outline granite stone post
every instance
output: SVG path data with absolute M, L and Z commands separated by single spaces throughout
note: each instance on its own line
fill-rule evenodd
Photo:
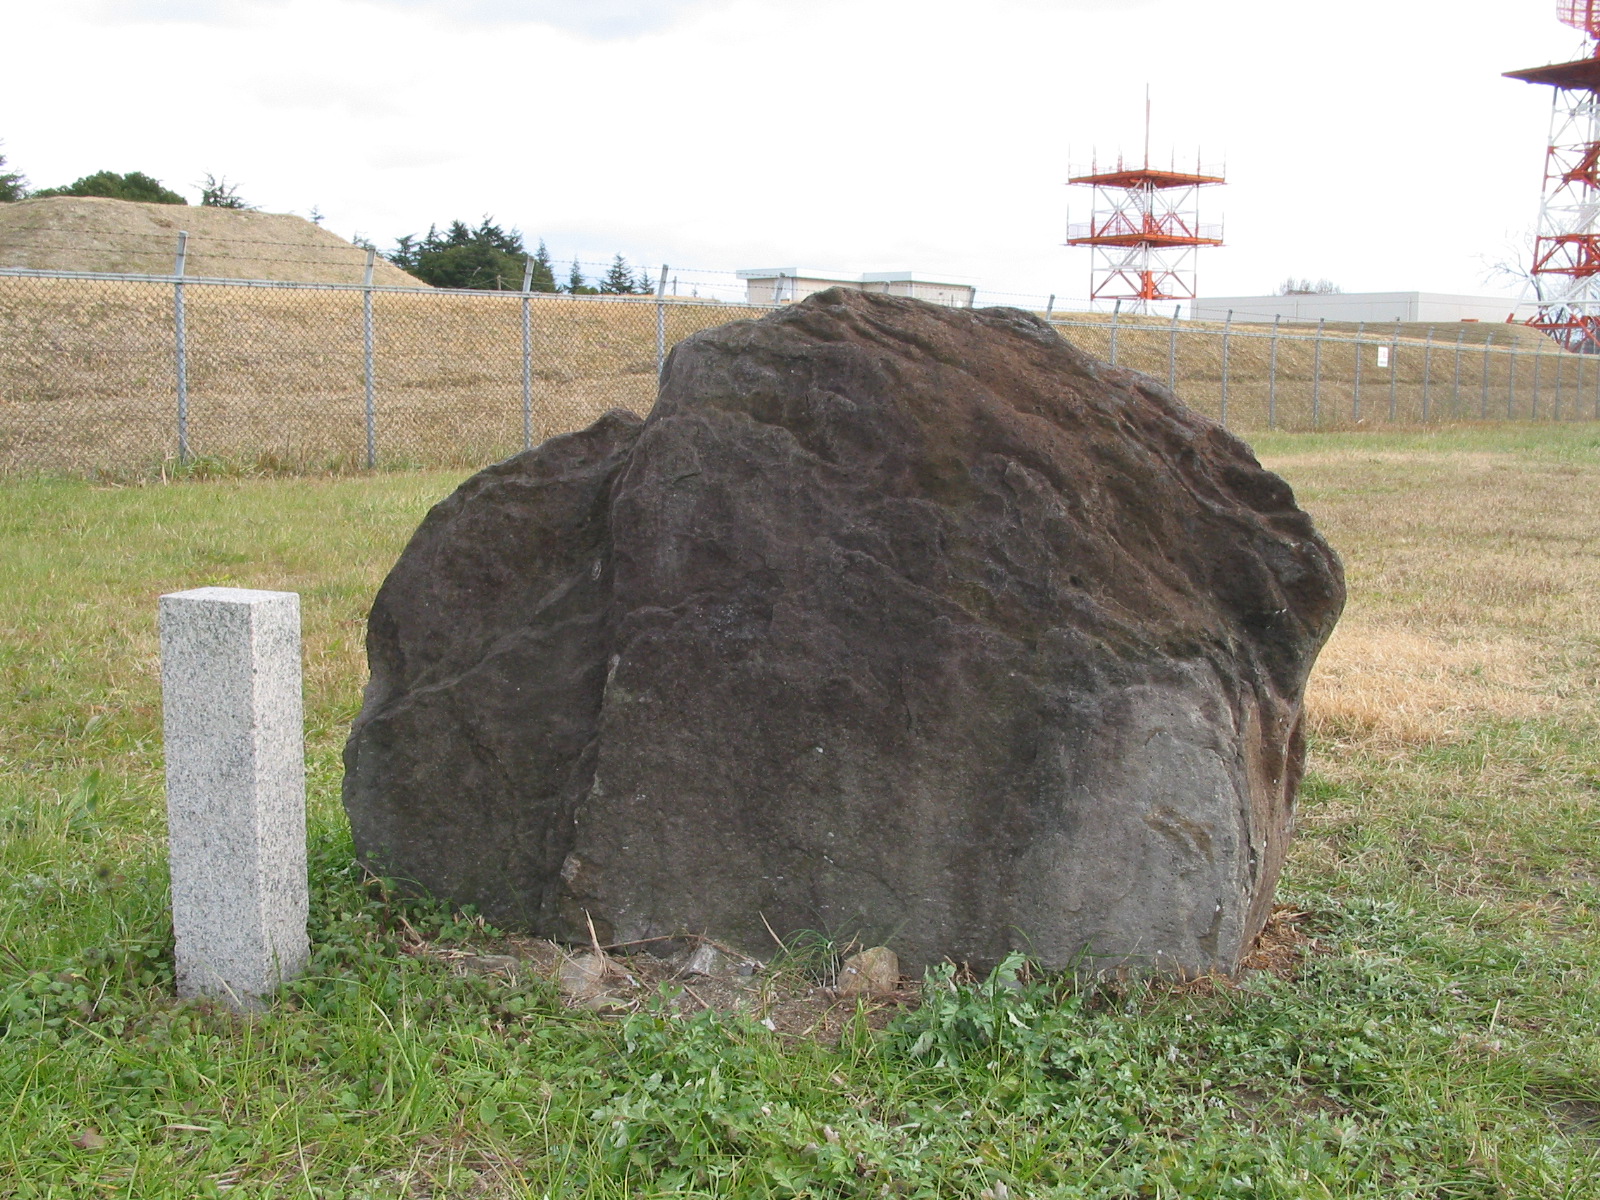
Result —
M 295 593 L 206 587 L 160 597 L 160 629 L 171 880 L 178 995 L 214 996 L 239 1009 L 260 1008 L 262 998 L 303 970 L 309 956 L 299 598 Z

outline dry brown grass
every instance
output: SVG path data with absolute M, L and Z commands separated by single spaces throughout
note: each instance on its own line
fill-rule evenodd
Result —
M 122 474 L 150 471 L 176 454 L 173 288 L 162 284 L 0 277 L 0 474 L 27 471 Z M 268 460 L 291 466 L 358 465 L 365 453 L 362 293 L 358 290 L 318 291 L 193 285 L 186 287 L 189 440 L 193 455 L 230 460 Z M 521 299 L 514 294 L 380 291 L 374 295 L 376 434 L 380 459 L 387 464 L 476 465 L 513 453 L 523 445 Z M 656 308 L 650 300 L 584 300 L 539 296 L 530 303 L 532 343 L 532 442 L 585 426 L 610 407 L 648 411 L 656 390 Z M 737 306 L 676 303 L 665 307 L 665 334 L 669 345 L 696 330 L 757 313 Z
M 1539 646 L 1524 639 L 1477 639 L 1452 641 L 1407 630 L 1365 628 L 1358 614 L 1336 632 L 1319 661 L 1310 694 L 1309 710 L 1312 732 L 1331 739 L 1363 739 L 1399 744 L 1433 744 L 1457 738 L 1484 716 L 1513 721 L 1551 712 L 1556 704 L 1548 689 L 1549 671 L 1539 660 Z
M 165 275 L 173 272 L 178 231 L 189 233 L 186 274 L 194 277 L 355 284 L 363 281 L 366 251 L 305 219 L 294 215 L 80 197 L 47 197 L 0 205 L 0 266 L 67 271 Z M 380 258 L 374 263 L 374 282 L 380 286 L 423 287 L 420 281 Z
M 1430 326 L 1409 326 L 1405 337 L 1392 341 L 1386 328 L 1371 332 L 1362 340 L 1333 332 L 1322 338 L 1320 354 L 1313 329 L 1285 327 L 1278 338 L 1274 373 L 1271 325 L 1235 325 L 1227 338 L 1227 425 L 1244 431 L 1367 428 L 1476 419 L 1600 418 L 1600 357 L 1567 354 L 1533 331 L 1518 326 L 1462 324 L 1435 328 L 1432 345 L 1423 339 Z M 1117 363 L 1165 382 L 1175 373 L 1177 392 L 1185 402 L 1215 418 L 1222 418 L 1223 338 L 1216 324 L 1183 324 L 1177 334 L 1174 372 L 1172 327 L 1146 323 L 1117 329 Z M 1062 335 L 1098 357 L 1111 358 L 1111 325 L 1103 319 L 1081 324 L 1058 325 Z M 1391 350 L 1391 366 L 1378 366 L 1379 349 Z M 1455 339 L 1459 332 L 1463 339 L 1459 355 Z
M 152 472 L 177 452 L 172 288 L 167 284 L 0 277 L 0 473 L 36 471 L 125 475 Z M 358 464 L 366 451 L 361 292 L 190 285 L 186 287 L 190 449 L 194 456 L 297 467 Z M 1269 383 L 1271 346 L 1259 328 L 1236 330 L 1228 342 L 1228 424 L 1239 429 L 1406 425 L 1475 417 L 1584 417 L 1600 405 L 1600 360 L 1546 349 L 1539 356 L 1537 397 L 1533 350 L 1490 352 L 1486 402 L 1482 350 L 1461 353 L 1458 385 L 1455 347 L 1402 341 L 1395 354 L 1396 374 L 1376 367 L 1376 344 L 1364 344 L 1359 418 L 1355 384 L 1356 342 L 1330 335 L 1318 356 L 1311 341 L 1285 334 L 1278 346 L 1276 395 Z M 521 300 L 516 294 L 379 291 L 374 298 L 376 438 L 380 462 L 468 466 L 505 456 L 523 446 Z M 656 306 L 648 299 L 580 300 L 542 295 L 532 300 L 532 441 L 585 426 L 609 407 L 647 411 L 655 396 Z M 1186 326 L 1177 334 L 1177 391 L 1190 405 L 1221 417 L 1222 342 L 1214 328 Z M 1172 339 L 1165 325 L 1129 323 L 1118 328 L 1118 363 L 1167 380 Z M 678 301 L 664 308 L 667 345 L 700 329 L 763 312 L 741 306 Z M 1097 356 L 1110 355 L 1109 320 L 1059 326 L 1063 334 Z
M 1538 331 L 1523 325 L 1507 322 L 1456 321 L 1452 322 L 1400 322 L 1397 334 L 1403 342 L 1421 342 L 1429 336 L 1439 345 L 1454 345 L 1459 335 L 1466 346 L 1485 344 L 1526 349 L 1549 348 L 1548 339 Z M 1098 312 L 1056 311 L 1049 318 L 1055 323 L 1067 326 L 1105 327 L 1107 335 L 1112 324 L 1119 326 L 1119 335 L 1133 329 L 1148 333 L 1171 330 L 1171 316 L 1102 313 Z M 1362 338 L 1373 342 L 1386 341 L 1395 331 L 1395 322 L 1326 322 L 1321 328 L 1328 337 Z M 1272 322 L 1238 320 L 1231 323 L 1231 331 L 1242 336 L 1265 334 L 1271 332 Z M 1313 336 L 1319 328 L 1317 321 L 1284 321 L 1280 324 L 1283 335 Z M 1222 321 L 1181 321 L 1181 328 L 1221 332 L 1230 325 Z M 1034 310 L 1043 319 L 1046 315 L 1042 310 Z
M 1315 671 L 1307 700 L 1312 733 L 1336 744 L 1396 748 L 1458 742 L 1486 721 L 1510 723 L 1540 718 L 1583 718 L 1595 712 L 1592 658 L 1600 633 L 1600 511 L 1580 498 L 1594 495 L 1600 476 L 1593 454 L 1563 454 L 1558 440 L 1536 453 L 1474 449 L 1470 432 L 1404 438 L 1408 445 L 1351 445 L 1348 438 L 1335 448 L 1266 453 L 1263 461 L 1289 478 L 1347 564 L 1350 604 Z M 1594 445 L 1595 425 L 1567 430 L 1573 447 Z

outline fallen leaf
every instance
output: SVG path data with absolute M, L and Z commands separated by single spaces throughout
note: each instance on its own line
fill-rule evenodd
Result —
M 70 1140 L 72 1145 L 83 1150 L 97 1150 L 103 1148 L 106 1144 L 106 1140 L 95 1127 L 87 1126 Z

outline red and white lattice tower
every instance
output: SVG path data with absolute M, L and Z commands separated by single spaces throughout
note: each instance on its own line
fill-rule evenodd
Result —
M 1600 345 L 1600 182 L 1600 8 L 1600 0 L 1558 0 L 1558 18 L 1585 33 L 1587 56 L 1573 61 L 1505 73 L 1509 77 L 1555 89 L 1541 204 L 1531 271 L 1539 312 L 1531 322 L 1574 351 L 1589 343 Z
M 1160 301 L 1192 301 L 1196 298 L 1197 254 L 1199 247 L 1222 245 L 1222 226 L 1199 223 L 1199 192 L 1202 187 L 1225 183 L 1223 170 L 1205 168 L 1197 161 L 1194 173 L 1149 165 L 1149 106 L 1147 97 L 1144 165 L 1128 166 L 1120 156 L 1103 170 L 1098 160 L 1069 178 L 1068 185 L 1092 188 L 1089 222 L 1068 224 L 1067 245 L 1091 248 L 1091 301 L 1121 301 L 1125 310 L 1143 313 Z

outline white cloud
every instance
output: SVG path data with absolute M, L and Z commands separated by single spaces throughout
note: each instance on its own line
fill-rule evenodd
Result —
M 100 27 L 127 24 L 183 24 L 233 26 L 247 20 L 259 12 L 280 7 L 278 0 L 91 0 L 80 6 L 83 15 Z
M 461 23 L 486 23 L 501 24 L 540 23 L 598 38 L 631 37 L 664 29 L 690 10 L 705 4 L 709 0 L 387 0 L 388 5 L 434 13 Z
M 596 38 L 631 37 L 663 29 L 691 10 L 716 0 L 371 0 L 372 9 L 421 12 L 459 26 L 542 24 Z M 99 0 L 93 7 L 100 20 L 123 23 L 185 23 L 229 26 L 289 6 L 289 0 Z
M 183 188 L 210 171 L 243 181 L 250 201 L 280 210 L 324 209 L 330 228 L 381 238 L 487 212 L 549 242 L 553 254 L 723 267 L 800 263 L 857 271 L 904 268 L 974 277 L 994 291 L 1083 295 L 1088 263 L 1062 246 L 1069 156 L 1141 146 L 1145 82 L 1153 85 L 1155 154 L 1227 156 L 1231 183 L 1208 196 L 1209 215 L 1226 217 L 1230 245 L 1202 256 L 1202 290 L 1225 294 L 1267 290 L 1287 274 L 1327 276 L 1355 289 L 1481 290 L 1481 257 L 1534 218 L 1549 94 L 1498 73 L 1564 55 L 1572 41 L 1549 14 L 1463 0 L 1444 21 L 1432 7 L 1349 0 L 1332 23 L 1322 11 L 1255 0 L 1145 0 L 1136 7 L 1078 0 L 616 0 L 609 4 L 507 3 L 491 9 L 423 0 L 250 0 L 185 8 L 178 0 L 130 0 L 110 22 L 94 0 L 17 7 L 7 33 L 42 52 L 13 58 L 0 81 L 1 134 L 10 163 L 44 186 L 100 169 L 145 170 Z M 70 48 L 74 86 L 61 86 L 62 48 Z

